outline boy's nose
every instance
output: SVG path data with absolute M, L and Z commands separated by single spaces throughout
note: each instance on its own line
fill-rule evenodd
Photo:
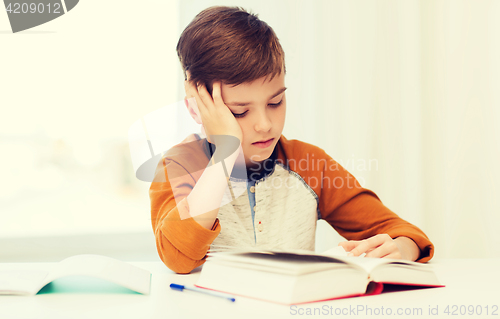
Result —
M 272 128 L 272 124 L 266 113 L 265 115 L 265 113 L 260 115 L 255 125 L 255 130 L 259 132 L 267 132 Z

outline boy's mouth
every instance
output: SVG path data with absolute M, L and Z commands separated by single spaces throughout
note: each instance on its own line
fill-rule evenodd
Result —
M 272 143 L 274 139 L 275 138 L 271 138 L 271 139 L 259 141 L 251 144 L 254 145 L 260 148 L 265 148 L 269 147 Z

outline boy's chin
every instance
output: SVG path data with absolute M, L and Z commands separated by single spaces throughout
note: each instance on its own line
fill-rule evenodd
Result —
M 265 156 L 255 156 L 251 158 L 253 159 L 247 160 L 245 162 L 247 167 L 251 167 L 260 166 L 262 162 L 271 157 L 272 153 L 272 151 L 267 157 Z

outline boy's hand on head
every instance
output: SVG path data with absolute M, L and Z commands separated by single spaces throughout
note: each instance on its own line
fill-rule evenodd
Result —
M 364 240 L 356 241 L 355 240 L 340 242 L 339 245 L 343 247 L 347 253 L 349 252 L 348 256 L 359 256 L 364 253 L 366 253 L 365 257 L 401 259 L 415 261 L 419 256 L 420 250 L 413 240 L 406 237 L 398 237 L 393 239 L 387 234 L 379 234 Z
M 217 135 L 227 136 L 228 135 L 238 138 L 241 143 L 243 137 L 241 128 L 236 119 L 228 107 L 223 102 L 221 91 L 221 83 L 216 81 L 213 85 L 213 98 L 209 93 L 205 85 L 196 85 L 190 81 L 185 81 L 187 97 L 194 97 L 195 98 L 200 114 L 201 119 L 209 142 L 214 143 L 214 141 L 211 141 L 210 136 Z

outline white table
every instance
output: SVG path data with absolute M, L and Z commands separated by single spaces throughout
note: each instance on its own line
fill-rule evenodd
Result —
M 147 269 L 152 272 L 151 294 L 147 296 L 136 294 L 102 294 L 60 293 L 36 295 L 31 297 L 19 296 L 0 296 L 0 319 L 15 318 L 93 318 L 119 319 L 132 318 L 144 319 L 149 318 L 317 318 L 441 318 L 449 317 L 470 318 L 500 318 L 500 259 L 447 259 L 431 261 L 444 288 L 431 288 L 387 293 L 379 295 L 328 301 L 319 303 L 310 303 L 292 307 L 240 297 L 233 303 L 223 299 L 195 293 L 174 291 L 169 288 L 169 283 L 194 284 L 199 276 L 199 269 L 188 275 L 177 275 L 158 262 L 139 262 L 131 264 Z M 16 268 L 29 269 L 49 269 L 54 263 L 0 263 L 0 270 Z M 474 315 L 461 315 L 459 310 L 470 309 L 468 306 L 474 306 Z M 430 309 L 437 310 L 439 315 L 429 315 Z M 306 315 L 308 311 L 312 312 L 316 311 L 316 315 Z M 450 315 L 445 313 L 447 305 Z M 393 315 L 387 315 L 389 308 Z M 396 311 L 404 311 L 399 316 Z M 451 315 L 456 308 L 456 315 Z M 478 315 L 479 308 L 483 314 Z M 491 314 L 496 309 L 496 315 Z M 338 313 L 344 311 L 344 316 Z M 368 312 L 371 307 L 372 315 Z M 489 315 L 485 316 L 488 309 Z

